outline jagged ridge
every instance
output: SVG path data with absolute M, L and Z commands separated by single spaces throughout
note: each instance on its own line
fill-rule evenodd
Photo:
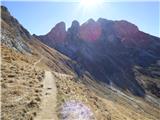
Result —
M 66 32 L 65 27 L 65 23 L 63 22 L 58 23 L 47 35 L 35 36 L 41 40 L 41 41 L 49 46 L 54 48 L 81 64 L 81 69 L 77 71 L 80 76 L 83 76 L 84 72 L 87 71 L 98 81 L 112 85 L 116 86 L 124 90 L 128 90 L 134 94 L 140 96 L 145 96 L 145 90 L 136 79 L 135 74 L 133 70 L 135 66 L 147 67 L 152 64 L 156 64 L 157 61 L 160 60 L 160 54 L 157 52 L 160 51 L 160 39 L 140 31 L 139 31 L 138 27 L 133 24 L 123 20 L 121 21 L 113 21 L 100 18 L 96 21 L 90 19 L 86 22 L 80 26 L 78 21 L 73 21 L 71 26 Z M 55 35 L 59 33 L 59 36 Z

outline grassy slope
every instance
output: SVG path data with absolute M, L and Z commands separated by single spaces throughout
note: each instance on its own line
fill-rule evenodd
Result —
M 120 93 L 98 84 L 88 76 L 84 76 L 84 78 L 78 78 L 71 66 L 77 64 L 65 56 L 41 43 L 33 37 L 32 40 L 27 40 L 27 43 L 25 37 L 23 41 L 32 49 L 32 54 L 23 54 L 19 52 L 4 46 L 2 46 L 2 81 L 1 79 L 2 87 L 2 119 L 21 119 L 32 119 L 36 115 L 39 110 L 39 107 L 41 103 L 41 93 L 43 89 L 42 80 L 44 76 L 44 70 L 50 70 L 56 78 L 56 83 L 58 91 L 57 104 L 57 113 L 60 119 L 62 116 L 62 108 L 65 102 L 72 100 L 80 101 L 88 107 L 94 114 L 94 118 L 100 120 L 111 120 L 109 119 L 118 120 L 123 120 L 127 119 L 132 120 L 158 120 L 159 116 L 159 109 L 144 101 L 143 99 L 134 97 L 127 97 Z M 13 37 L 16 35 L 15 28 L 11 28 L 6 22 L 2 21 L 3 28 L 9 33 L 8 35 Z M 37 60 L 42 59 L 41 62 L 36 65 L 34 69 L 31 68 Z
M 145 102 L 140 99 L 139 102 L 132 101 L 119 94 L 119 95 L 109 89 L 105 89 L 100 85 L 95 82 L 86 76 L 82 79 L 77 78 L 73 70 L 61 61 L 70 60 L 56 51 L 36 41 L 35 40 L 33 46 L 39 44 L 38 48 L 34 49 L 35 53 L 32 57 L 18 53 L 13 50 L 9 49 L 5 47 L 2 48 L 2 78 L 3 76 L 2 83 L 2 117 L 21 117 L 25 116 L 28 118 L 37 114 L 41 101 L 35 103 L 35 107 L 30 107 L 32 108 L 27 107 L 28 103 L 38 98 L 35 97 L 41 98 L 41 92 L 42 88 L 41 83 L 42 82 L 35 78 L 39 75 L 43 77 L 42 71 L 45 69 L 50 69 L 56 78 L 56 83 L 58 91 L 57 104 L 57 113 L 60 119 L 62 116 L 61 110 L 64 103 L 68 101 L 73 100 L 80 101 L 90 108 L 93 112 L 96 119 L 109 120 L 109 119 L 118 120 L 122 120 L 126 119 L 135 120 L 133 119 L 139 120 L 143 119 L 149 120 L 150 119 L 156 120 L 159 116 L 157 108 L 154 108 Z M 33 63 L 37 61 L 41 57 L 43 57 L 41 63 L 37 64 L 36 69 L 32 71 L 27 67 L 33 67 Z M 11 77 L 13 78 L 8 77 L 8 74 L 12 74 L 16 76 Z M 10 91 L 19 91 L 20 93 L 15 94 Z M 13 114 L 13 111 L 16 107 L 16 114 Z M 15 71 L 19 71 L 19 74 L 15 73 Z M 9 107 L 12 103 L 14 107 Z M 103 89 L 106 91 L 99 92 Z M 40 50 L 40 52 L 38 53 L 35 52 Z M 20 57 L 16 57 L 15 53 L 16 54 Z M 11 67 L 11 70 L 7 70 Z M 85 83 L 81 82 L 85 80 Z M 9 85 L 11 87 L 5 87 Z M 30 87 L 32 89 L 26 89 Z M 11 98 L 6 100 L 5 98 Z M 21 101 L 17 101 L 18 98 Z M 8 100 L 14 100 L 12 101 L 6 101 Z M 25 102 L 27 104 L 21 104 Z M 37 92 L 30 92 L 35 91 Z
M 34 61 L 38 61 L 37 60 L 36 58 L 30 58 L 30 57 L 17 52 L 4 46 L 1 46 L 2 60 L 2 64 L 1 68 L 2 72 L 2 78 L 1 82 L 2 90 L 1 88 L 2 97 L 1 102 L 2 100 L 2 120 L 17 119 L 32 119 L 36 114 L 39 109 L 40 104 L 41 100 L 41 94 L 43 86 L 42 85 L 42 80 L 44 76 L 44 73 L 42 68 L 37 67 L 37 66 L 33 68 Z

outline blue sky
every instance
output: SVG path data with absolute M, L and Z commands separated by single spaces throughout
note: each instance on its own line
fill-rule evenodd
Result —
M 80 4 L 78 1 L 74 2 L 65 2 L 67 1 L 59 2 L 46 2 L 42 1 L 37 2 L 29 1 L 21 2 L 23 1 L 5 2 L 3 0 L 2 5 L 6 6 L 14 17 L 17 18 L 20 23 L 27 29 L 28 29 L 31 34 L 43 35 L 50 31 L 55 25 L 61 21 L 65 22 L 68 28 L 71 24 L 73 20 L 78 20 L 81 24 L 88 20 L 88 19 L 92 18 L 96 20 L 101 17 L 101 18 L 105 18 L 111 20 L 126 20 L 137 25 L 141 31 L 143 31 L 152 35 L 159 36 L 160 38 L 160 12 L 160 2 L 143 1 L 139 2 L 104 2 L 103 4 L 95 6 L 87 9 L 83 7 L 85 6 L 80 6 Z

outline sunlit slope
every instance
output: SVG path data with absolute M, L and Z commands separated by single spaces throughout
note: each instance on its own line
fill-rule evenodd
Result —
M 105 85 L 101 82 L 97 82 L 94 78 L 89 72 L 85 71 L 82 77 L 78 75 L 82 71 L 78 62 L 72 60 L 64 55 L 60 53 L 56 50 L 45 45 L 38 40 L 32 36 L 30 34 L 26 35 L 28 32 L 21 28 L 18 21 L 13 24 L 13 19 L 10 15 L 6 8 L 0 8 L 4 13 L 1 15 L 6 19 L 1 19 L 2 27 L 2 36 L 3 40 L 1 41 L 2 63 L 1 72 L 2 70 L 2 77 L 1 81 L 2 91 L 2 120 L 17 119 L 28 120 L 36 118 L 42 110 L 41 109 L 44 86 L 45 71 L 50 71 L 54 77 L 56 82 L 57 92 L 56 113 L 59 119 L 66 120 L 64 119 L 82 118 L 86 118 L 100 120 L 123 120 L 127 119 L 132 120 L 158 120 L 159 116 L 159 103 L 158 99 L 154 96 L 143 98 L 133 96 L 130 92 L 120 92 L 117 88 L 113 86 Z M 157 82 L 159 78 L 155 78 Z M 75 110 L 74 113 L 70 111 Z

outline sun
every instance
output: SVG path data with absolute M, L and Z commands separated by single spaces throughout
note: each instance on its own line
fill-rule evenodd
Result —
M 99 5 L 99 4 L 103 3 L 103 0 L 81 0 L 80 3 L 81 6 L 88 9 L 92 8 Z

